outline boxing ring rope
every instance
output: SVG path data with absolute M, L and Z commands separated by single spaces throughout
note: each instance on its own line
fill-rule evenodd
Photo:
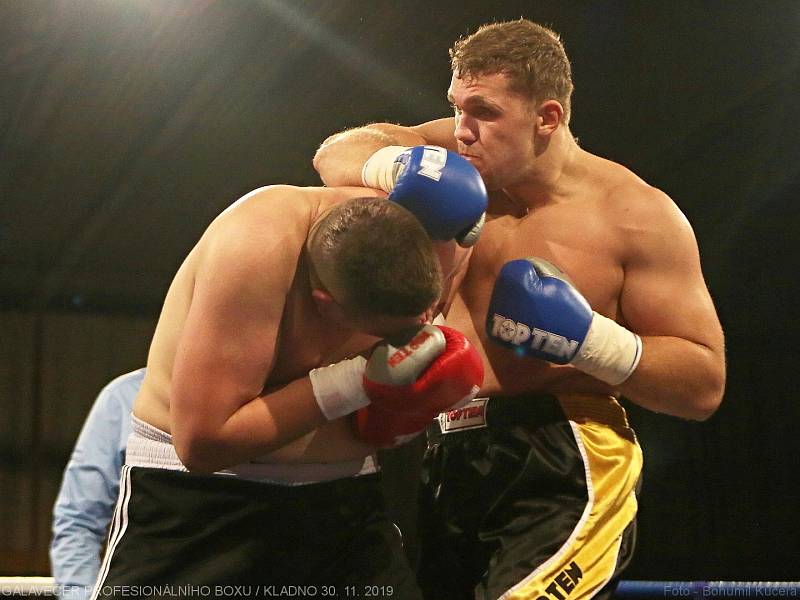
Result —
M 31 596 L 55 596 L 57 591 L 53 577 L 20 577 L 0 576 L 0 597 Z
M 625 600 L 668 598 L 686 598 L 699 599 L 703 598 L 754 597 L 800 597 L 800 582 L 712 581 L 653 581 L 621 580 L 614 595 L 614 599 Z
M 620 600 L 649 600 L 667 598 L 690 598 L 694 599 L 740 597 L 800 597 L 800 581 L 791 582 L 687 581 L 654 581 L 622 580 L 613 597 Z M 52 577 L 0 577 L 0 597 L 55 597 L 60 592 Z M 68 589 L 62 596 L 66 600 L 70 596 Z

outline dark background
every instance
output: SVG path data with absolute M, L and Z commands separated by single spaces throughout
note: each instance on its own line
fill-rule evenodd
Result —
M 800 528 L 796 434 L 800 413 L 797 389 L 799 318 L 795 297 L 800 266 L 800 1 L 706 2 L 423 1 L 175 0 L 0 0 L 0 477 L 0 574 L 46 574 L 50 510 L 68 454 L 95 394 L 113 376 L 142 365 L 162 297 L 177 266 L 212 218 L 226 205 L 253 188 L 270 183 L 318 184 L 310 161 L 316 147 L 329 133 L 368 121 L 421 122 L 447 114 L 448 46 L 483 22 L 526 16 L 561 32 L 574 67 L 573 130 L 584 148 L 622 163 L 671 195 L 693 224 L 700 244 L 705 274 L 727 334 L 729 377 L 725 402 L 706 423 L 690 423 L 630 408 L 646 456 L 639 552 L 627 578 L 785 580 L 800 576 Z

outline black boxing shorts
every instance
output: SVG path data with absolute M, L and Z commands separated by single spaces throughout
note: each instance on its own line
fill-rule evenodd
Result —
M 355 466 L 358 475 L 341 476 L 352 469 L 348 462 L 319 465 L 249 464 L 212 475 L 189 474 L 181 464 L 167 434 L 135 419 L 120 482 L 120 494 L 110 528 L 106 552 L 92 598 L 189 598 L 206 599 L 244 597 L 407 598 L 417 600 L 422 598 L 404 553 L 400 531 L 386 515 L 379 476 L 369 459 Z M 273 477 L 270 482 L 255 478 Z
M 635 537 L 636 493 L 642 466 L 642 454 L 623 409 L 612 396 L 531 396 L 478 398 L 463 408 L 442 414 L 428 432 L 428 447 L 423 464 L 420 512 L 420 558 L 417 578 L 426 598 L 432 600 L 563 600 L 610 597 L 620 573 L 631 559 Z
M 204 476 L 170 470 L 125 466 L 121 482 L 122 496 L 112 523 L 106 557 L 96 589 L 97 597 L 178 598 L 284 597 L 421 598 L 412 571 L 405 558 L 399 529 L 385 516 L 378 474 L 297 486 L 282 486 L 215 475 Z

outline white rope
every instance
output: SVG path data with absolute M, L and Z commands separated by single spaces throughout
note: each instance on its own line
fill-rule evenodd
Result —
M 0 596 L 6 597 L 15 595 L 34 596 L 55 596 L 57 591 L 57 587 L 52 577 L 10 577 L 2 576 L 0 579 Z

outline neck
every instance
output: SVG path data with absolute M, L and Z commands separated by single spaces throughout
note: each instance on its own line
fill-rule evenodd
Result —
M 513 204 L 527 211 L 559 201 L 567 195 L 567 191 L 580 173 L 580 157 L 583 152 L 573 137 L 568 127 L 559 128 L 546 142 L 541 142 L 535 150 L 536 156 L 529 169 L 521 179 L 503 190 Z

